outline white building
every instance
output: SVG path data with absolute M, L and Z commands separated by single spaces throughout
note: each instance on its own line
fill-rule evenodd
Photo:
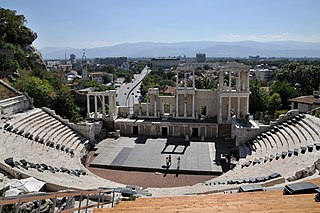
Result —
M 319 87 L 319 91 L 313 91 L 313 95 L 296 97 L 297 98 L 290 99 L 287 101 L 291 102 L 291 109 L 296 109 L 300 111 L 298 112 L 307 112 L 312 110 L 318 107 L 320 107 L 320 89 Z

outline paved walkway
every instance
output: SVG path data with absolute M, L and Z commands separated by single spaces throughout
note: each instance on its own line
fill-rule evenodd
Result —
M 140 138 L 134 138 L 122 137 L 116 140 L 108 138 L 102 141 L 96 146 L 97 150 L 95 153 L 96 156 L 91 163 L 90 166 L 95 167 L 101 167 L 108 168 L 117 167 L 115 168 L 124 167 L 142 170 L 162 170 L 166 164 L 166 159 L 170 154 L 172 164 L 168 170 L 176 170 L 178 165 L 178 157 L 180 157 L 180 170 L 195 173 L 199 172 L 208 173 L 216 172 L 221 174 L 222 170 L 219 161 L 221 151 L 225 153 L 227 149 L 223 142 L 195 142 L 191 141 L 190 144 L 186 143 L 183 139 L 175 138 L 161 138 L 155 139 L 139 137 Z M 219 153 L 216 152 L 216 148 L 219 144 Z

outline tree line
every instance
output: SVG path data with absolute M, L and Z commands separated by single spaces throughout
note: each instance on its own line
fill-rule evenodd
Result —
M 77 122 L 81 119 L 80 112 L 80 108 L 75 104 L 75 100 L 69 89 L 63 81 L 64 75 L 63 73 L 52 73 L 47 71 L 41 57 L 37 54 L 35 49 L 31 46 L 33 42 L 37 37 L 37 34 L 27 27 L 26 26 L 26 18 L 22 15 L 18 15 L 16 11 L 2 8 L 0 8 L 0 49 L 2 49 L 13 53 L 13 57 L 8 57 L 5 55 L 0 55 L 0 72 L 7 71 L 11 71 L 16 74 L 10 78 L 13 85 L 18 89 L 26 93 L 33 98 L 35 107 L 47 106 L 53 109 L 61 116 L 69 119 L 73 122 Z

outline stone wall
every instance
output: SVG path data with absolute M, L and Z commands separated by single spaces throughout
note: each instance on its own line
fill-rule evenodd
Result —
M 187 135 L 192 138 L 193 134 L 193 130 L 197 132 L 197 136 L 193 137 L 203 140 L 214 138 L 218 137 L 218 123 L 201 123 L 185 122 L 187 123 L 182 122 L 170 121 L 169 120 L 160 122 L 159 121 L 138 119 L 119 119 L 114 122 L 115 130 L 120 130 L 120 135 L 129 135 L 127 136 L 133 135 L 156 137 L 184 137 Z M 138 131 L 134 134 L 134 128 Z
M 235 119 L 233 119 L 232 130 L 232 138 L 236 138 L 236 143 L 237 147 L 239 145 L 255 138 L 262 133 L 267 131 L 273 127 L 273 126 L 278 125 L 292 118 L 298 114 L 299 114 L 299 110 L 291 110 L 284 114 L 280 115 L 278 119 L 275 120 L 277 121 L 270 122 L 270 125 L 259 125 L 252 120 L 248 121 L 250 122 L 250 126 L 246 127 L 247 126 L 243 126 L 238 123 L 237 123 Z
M 246 142 L 255 138 L 260 134 L 269 130 L 272 127 L 269 125 L 260 125 L 256 124 L 253 120 L 250 120 L 251 127 L 247 127 L 241 126 L 238 124 L 233 120 L 232 129 L 232 138 L 235 138 L 236 140 L 236 146 L 238 146 Z
M 288 120 L 289 120 L 299 114 L 299 111 L 297 110 L 291 110 L 289 111 L 285 114 L 281 114 L 278 119 L 275 120 L 277 121 L 271 122 L 270 121 L 270 125 L 277 125 L 282 123 Z
M 10 98 L 3 100 L 0 101 L 0 114 L 3 115 L 9 115 L 25 111 L 30 108 L 30 101 L 25 95 L 22 95 L 18 96 Z
M 16 113 L 25 111 L 28 109 L 33 107 L 33 100 L 25 94 L 24 94 L 13 87 L 9 84 L 2 80 L 0 80 L 0 84 L 1 84 L 8 89 L 17 94 L 17 95 L 18 96 L 9 98 L 2 100 L 0 100 L 0 115 L 8 115 Z
M 127 106 L 118 106 L 118 114 L 120 117 L 124 117 L 124 118 L 129 116 L 129 107 Z
M 216 91 L 208 90 L 196 90 L 195 95 L 195 113 L 196 117 L 200 117 L 201 113 L 201 107 L 204 106 L 206 107 L 206 117 L 212 118 L 217 117 L 217 93 Z M 189 103 L 192 103 L 192 99 L 191 102 Z

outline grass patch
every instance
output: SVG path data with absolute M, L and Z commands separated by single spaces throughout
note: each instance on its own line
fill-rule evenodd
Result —
M 0 85 L 0 100 L 6 99 L 12 97 L 16 96 L 16 94 L 12 91 L 1 84 Z

